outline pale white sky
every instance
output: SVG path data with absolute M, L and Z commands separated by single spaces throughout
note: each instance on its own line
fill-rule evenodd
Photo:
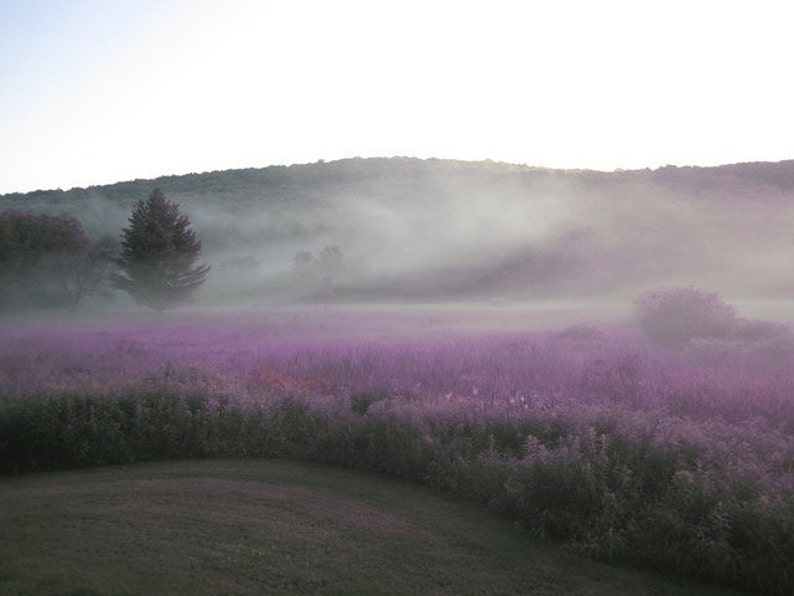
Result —
M 99 184 L 169 174 L 330 160 L 356 156 L 405 156 L 495 160 L 549 167 L 607 169 L 794 159 L 794 97 L 792 15 L 787 2 L 683 0 L 547 0 L 0 0 L 0 193 Z

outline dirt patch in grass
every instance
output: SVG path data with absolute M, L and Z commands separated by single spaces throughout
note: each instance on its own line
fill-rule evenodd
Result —
M 222 593 L 429 594 L 643 595 L 728 594 L 720 590 L 671 583 L 656 576 L 605 566 L 575 556 L 554 545 L 539 543 L 513 531 L 510 524 L 470 505 L 437 495 L 421 487 L 380 476 L 286 461 L 260 460 L 157 463 L 0 479 L 0 594 L 218 594 Z

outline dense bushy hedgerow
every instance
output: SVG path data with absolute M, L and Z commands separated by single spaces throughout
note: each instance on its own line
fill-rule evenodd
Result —
M 594 339 L 545 338 L 428 344 L 278 349 L 279 356 L 258 353 L 259 366 L 239 364 L 225 375 L 186 364 L 167 365 L 116 382 L 98 383 L 104 364 L 98 356 L 83 364 L 97 376 L 73 372 L 77 363 L 61 361 L 52 350 L 26 354 L 21 348 L 5 364 L 0 405 L 0 472 L 7 474 L 171 458 L 273 456 L 326 462 L 409 478 L 460 495 L 510 517 L 530 535 L 564 541 L 588 556 L 740 588 L 752 593 L 789 594 L 794 587 L 790 561 L 794 559 L 794 416 L 790 396 L 794 381 L 781 367 L 774 375 L 755 375 L 741 367 L 692 364 L 685 354 L 658 353 L 620 338 L 599 336 Z M 34 362 L 40 375 L 49 360 L 70 372 L 35 383 L 25 377 L 25 367 Z M 139 351 L 127 340 L 120 350 L 134 359 Z

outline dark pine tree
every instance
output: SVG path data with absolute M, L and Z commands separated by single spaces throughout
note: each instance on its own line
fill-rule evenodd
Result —
M 116 262 L 122 273 L 113 276 L 114 286 L 127 292 L 139 303 L 160 311 L 190 300 L 194 292 L 205 280 L 210 267 L 206 264 L 196 265 L 201 249 L 201 242 L 197 240 L 187 217 L 179 213 L 178 205 L 167 200 L 159 189 L 154 189 L 147 201 L 141 200 L 136 204 L 129 220 L 129 227 L 123 229 L 120 254 Z

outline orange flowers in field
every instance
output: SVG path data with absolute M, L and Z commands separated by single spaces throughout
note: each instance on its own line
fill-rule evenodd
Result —
M 330 389 L 330 382 L 323 380 L 300 379 L 275 371 L 269 371 L 259 375 L 257 379 L 259 384 L 275 389 L 290 390 L 288 389 L 318 392 L 328 392 Z

